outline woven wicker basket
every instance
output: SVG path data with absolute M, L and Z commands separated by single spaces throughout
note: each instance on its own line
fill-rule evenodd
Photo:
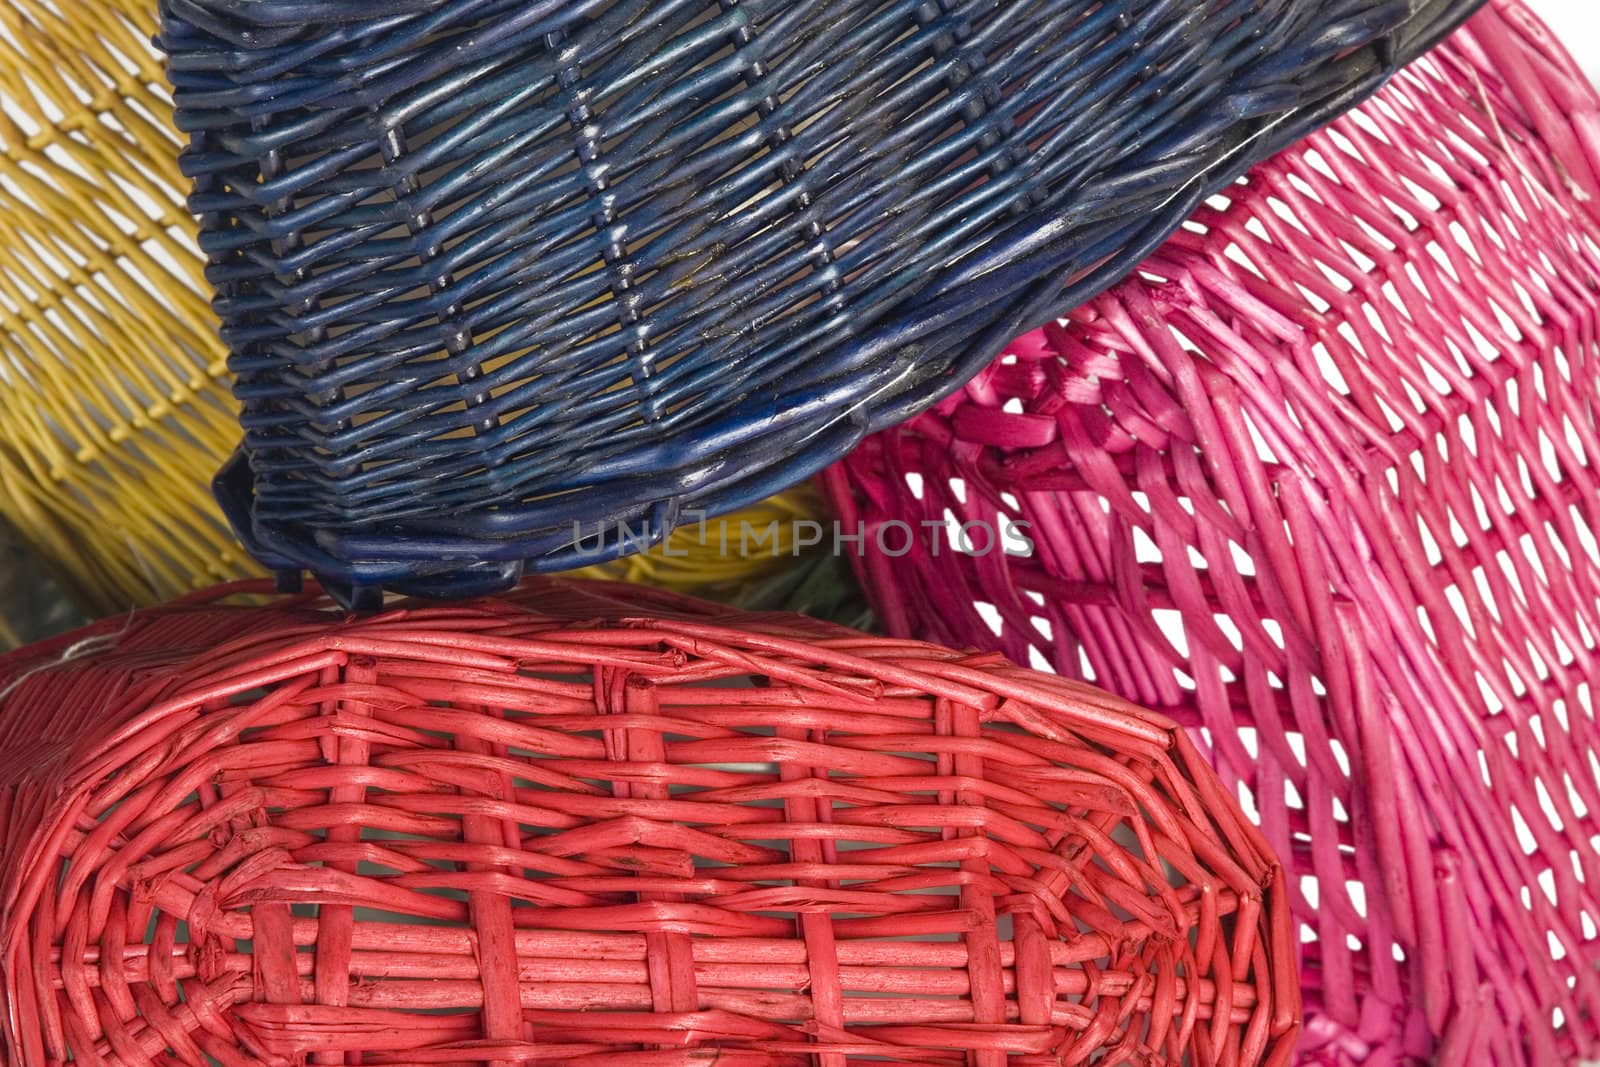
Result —
M 73 598 L 97 615 L 165 599 L 256 570 L 236 544 L 209 490 L 212 477 L 236 442 L 237 426 L 220 344 L 204 296 L 203 261 L 195 247 L 195 222 L 183 209 L 176 137 L 151 36 L 156 32 L 154 0 L 48 3 L 41 0 L 0 0 L 0 79 L 8 105 L 0 117 L 0 217 L 16 240 L 0 242 L 0 514 L 52 569 L 68 576 Z M 793 589 L 775 573 L 794 548 L 788 540 L 714 555 L 686 542 L 686 555 L 615 564 L 612 573 L 720 598 L 774 606 Z M 0 642 L 52 633 L 73 617 L 59 598 L 35 609 L 12 596 L 9 622 L 0 618 Z M 815 499 L 805 497 L 760 504 L 734 518 L 765 530 L 767 522 L 814 518 Z M 832 599 L 807 598 L 811 606 L 859 615 L 831 581 Z M 819 574 L 830 568 L 807 558 Z
M 1103 686 L 1195 726 L 1291 868 L 1307 995 L 1306 1064 L 1561 1065 L 1600 1054 L 1600 807 L 1593 686 L 1600 675 L 1600 425 L 1600 219 L 1596 219 L 1600 101 L 1522 8 L 1499 3 L 1356 113 L 1253 172 L 1123 284 L 1056 326 L 1028 335 L 940 410 L 872 441 L 828 477 L 847 523 L 940 519 L 1031 523 L 1032 555 L 881 554 L 870 537 L 861 573 L 889 631 L 993 649 Z
M 673 529 L 689 507 L 722 514 L 791 485 L 979 371 L 1009 337 L 1100 290 L 1160 242 L 1211 188 L 1350 105 L 1476 6 L 1477 0 L 942 0 L 577 0 L 562 4 L 524 0 L 162 0 L 163 31 L 206 250 L 243 410 L 246 449 L 218 486 L 249 548 L 272 568 L 318 572 L 347 600 L 376 604 L 375 586 L 461 595 L 509 585 L 526 564 L 547 571 L 573 566 L 573 521 Z
M 9 1063 L 460 1064 L 764 1065 L 1091 1063 L 1286 1065 L 1299 1019 L 1282 869 L 1182 732 L 1163 719 L 1084 686 L 979 656 L 858 633 L 794 616 L 740 614 L 634 586 L 548 580 L 504 601 L 404 610 L 354 622 L 304 599 L 263 609 L 189 601 L 0 660 L 0 987 Z
M 0 0 L 0 397 L 0 513 L 68 584 L 74 597 L 97 614 L 125 610 L 255 571 L 208 492 L 211 475 L 237 442 L 236 408 L 225 381 L 224 351 L 208 311 L 194 221 L 185 211 L 175 135 L 158 56 L 148 43 L 155 28 L 154 4 L 138 0 Z

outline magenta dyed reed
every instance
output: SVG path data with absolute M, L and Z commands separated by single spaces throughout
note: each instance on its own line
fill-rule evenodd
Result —
M 859 566 L 878 616 L 892 632 L 988 648 L 1097 683 L 1194 726 L 1224 777 L 1246 799 L 1292 872 L 1308 1010 L 1303 1062 L 1320 1065 L 1557 1065 L 1600 1053 L 1600 867 L 1594 690 L 1599 632 L 1600 394 L 1599 101 L 1544 30 L 1520 5 L 1499 1 L 1363 108 L 1251 173 L 1126 281 L 1061 324 L 1027 335 L 958 395 L 907 426 L 876 436 L 825 479 L 846 526 L 908 522 L 1030 523 L 1033 554 L 933 552 L 923 538 L 902 558 L 874 551 Z

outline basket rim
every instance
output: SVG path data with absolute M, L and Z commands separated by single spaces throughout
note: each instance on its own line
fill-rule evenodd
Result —
M 949 396 L 996 357 L 1009 341 L 1106 289 L 1158 249 L 1205 198 L 1231 185 L 1256 160 L 1274 154 L 1366 98 L 1386 82 L 1399 59 L 1420 53 L 1463 21 L 1486 0 L 1425 0 L 1387 37 L 1337 51 L 1325 80 L 1333 89 L 1310 105 L 1257 129 L 1242 123 L 1228 142 L 1157 210 L 1125 222 L 1087 246 L 1073 228 L 1046 220 L 996 247 L 984 247 L 887 309 L 882 319 L 838 344 L 831 341 L 813 379 L 736 397 L 723 412 L 673 430 L 669 440 L 640 445 L 541 486 L 532 502 L 510 489 L 465 511 L 429 517 L 303 521 L 254 498 L 259 482 L 244 461 L 229 463 L 215 485 L 237 535 L 260 562 L 279 573 L 311 571 L 350 604 L 371 604 L 384 588 L 422 595 L 472 595 L 507 588 L 526 572 L 547 572 L 616 559 L 633 547 L 616 537 L 580 554 L 566 525 L 572 521 L 646 526 L 657 539 L 670 531 L 684 506 L 719 515 L 744 507 L 817 473 L 850 452 L 868 434 L 893 426 Z M 168 6 L 227 15 L 247 8 L 255 18 L 335 4 L 340 0 L 164 0 Z M 935 334 L 971 339 L 932 365 L 918 365 L 917 355 Z M 1352 19 L 1329 30 L 1336 43 L 1357 33 Z M 436 7 L 441 0 L 396 0 L 403 9 Z M 485 456 L 486 466 L 502 465 L 499 457 Z M 1003 307 L 998 323 L 984 318 Z

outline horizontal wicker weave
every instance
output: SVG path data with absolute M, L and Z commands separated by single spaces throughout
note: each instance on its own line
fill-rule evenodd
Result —
M 345 586 L 465 593 L 508 585 L 523 568 L 571 568 L 574 520 L 675 526 L 686 507 L 724 514 L 793 484 L 840 456 L 870 429 L 897 423 L 981 369 L 1008 338 L 1103 289 L 1159 243 L 1209 191 L 1359 99 L 1478 5 L 1475 0 L 575 0 L 162 0 L 163 32 L 209 269 L 243 408 L 245 455 L 218 485 L 249 548 L 272 568 L 319 572 L 345 597 L 377 602 Z
M 1498 3 L 1355 114 L 1264 165 L 1123 283 L 1057 326 L 1030 334 L 936 413 L 873 440 L 828 478 L 849 521 L 915 521 L 951 510 L 959 519 L 1032 523 L 1033 555 L 868 557 L 863 575 L 880 618 L 891 631 L 995 649 L 1097 683 L 1203 730 L 1224 778 L 1244 796 L 1292 874 L 1308 1008 L 1302 1062 L 1323 1067 L 1408 1063 L 1552 1067 L 1600 1057 L 1600 792 L 1594 686 L 1600 678 L 1600 362 L 1600 101 L 1522 7 Z
M 97 614 L 125 610 L 254 572 L 209 492 L 210 479 L 237 440 L 236 407 L 227 387 L 224 353 L 209 310 L 194 221 L 185 211 L 179 152 L 158 55 L 149 43 L 156 26 L 154 4 L 145 0 L 0 0 L 0 290 L 0 516 L 62 576 L 75 599 Z
M 0 1004 L 10 1065 L 92 1064 L 557 1063 L 655 1067 L 865 1064 L 1288 1064 L 1300 1004 L 1283 874 L 1234 800 L 1172 723 L 1088 687 L 977 655 L 863 634 L 796 616 L 737 614 L 642 587 L 545 579 L 507 600 L 403 610 L 352 622 L 303 600 L 260 609 L 190 601 L 0 660 Z

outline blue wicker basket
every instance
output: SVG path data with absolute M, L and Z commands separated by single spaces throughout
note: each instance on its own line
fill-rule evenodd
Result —
M 243 409 L 244 445 L 217 488 L 250 550 L 281 573 L 314 572 L 356 604 L 387 588 L 418 594 L 470 594 L 510 584 L 522 572 L 594 563 L 661 536 L 693 512 L 719 513 L 754 502 L 837 459 L 865 434 L 915 414 L 984 366 L 1009 339 L 1104 289 L 1178 226 L 1202 196 L 1357 101 L 1478 6 L 1471 0 L 327 0 L 162 0 L 163 32 L 206 254 Z

